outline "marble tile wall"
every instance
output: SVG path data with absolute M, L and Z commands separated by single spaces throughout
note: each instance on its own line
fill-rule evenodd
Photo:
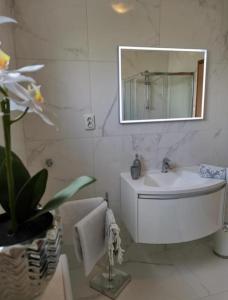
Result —
M 40 72 L 37 78 L 42 85 L 48 108 L 55 114 L 56 128 L 46 126 L 35 116 L 29 116 L 24 123 L 25 140 L 28 164 L 32 171 L 44 165 L 47 158 L 54 159 L 54 165 L 50 170 L 50 179 L 47 197 L 75 177 L 84 173 L 95 176 L 98 182 L 84 190 L 78 197 L 103 195 L 105 191 L 109 192 L 112 207 L 118 212 L 120 201 L 120 172 L 128 170 L 136 152 L 143 156 L 145 168 L 159 167 L 163 157 L 168 155 L 177 165 L 189 165 L 202 162 L 228 166 L 228 136 L 227 132 L 228 118 L 228 5 L 227 0 L 124 0 L 133 7 L 127 14 L 118 14 L 111 9 L 112 0 L 14 0 L 14 12 L 19 24 L 15 30 L 16 57 L 18 66 L 31 62 L 46 64 L 46 68 Z M 206 117 L 203 121 L 132 125 L 120 125 L 118 121 L 117 45 L 136 45 L 170 47 L 207 48 L 209 52 L 208 73 L 206 95 Z M 96 130 L 87 132 L 84 128 L 83 113 L 95 112 Z

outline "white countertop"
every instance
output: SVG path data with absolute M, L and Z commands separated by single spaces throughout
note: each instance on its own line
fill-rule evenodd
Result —
M 137 194 L 168 195 L 187 193 L 205 192 L 209 192 L 223 187 L 227 183 L 223 180 L 208 178 L 204 178 L 200 177 L 199 170 L 199 166 L 194 166 L 192 167 L 181 168 L 176 170 L 169 170 L 169 173 L 163 173 L 159 170 L 153 170 L 149 171 L 143 176 L 136 180 L 132 179 L 130 172 L 121 173 L 121 178 L 128 182 L 129 185 L 134 189 Z M 174 186 L 151 186 L 145 184 L 145 176 L 148 174 L 164 174 L 161 176 L 168 176 L 165 174 L 169 174 L 173 172 L 177 173 L 181 171 L 187 171 L 189 174 L 189 180 L 190 181 L 186 180 L 185 184 L 181 184 L 180 186 L 172 185 Z M 198 182 L 191 183 L 191 175 L 198 178 Z

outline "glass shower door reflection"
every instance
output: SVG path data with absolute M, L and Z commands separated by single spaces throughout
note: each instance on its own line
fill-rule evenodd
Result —
M 194 94 L 194 76 L 190 75 L 177 75 L 175 76 L 168 76 L 168 90 L 167 109 L 168 113 L 167 117 L 172 118 L 185 118 L 192 117 L 193 115 L 194 103 L 193 104 Z
M 145 81 L 142 76 L 139 75 L 134 78 L 123 80 L 122 84 L 123 88 L 124 110 L 124 120 L 164 119 L 169 118 L 185 118 L 193 116 L 194 104 L 194 74 L 186 75 L 167 73 L 156 75 L 158 74 L 150 75 L 150 81 Z

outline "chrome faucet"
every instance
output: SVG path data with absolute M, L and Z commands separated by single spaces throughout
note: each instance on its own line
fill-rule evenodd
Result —
M 165 157 L 162 162 L 162 168 L 161 172 L 163 173 L 167 173 L 168 171 L 168 169 L 172 168 L 170 166 L 170 162 L 171 162 L 169 158 Z

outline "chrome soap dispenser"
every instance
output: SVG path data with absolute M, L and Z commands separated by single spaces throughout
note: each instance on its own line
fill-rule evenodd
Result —
M 141 171 L 142 167 L 141 162 L 139 158 L 139 156 L 137 153 L 135 156 L 135 160 L 133 161 L 133 165 L 131 167 L 131 175 L 132 179 L 136 180 L 137 179 L 141 176 Z

